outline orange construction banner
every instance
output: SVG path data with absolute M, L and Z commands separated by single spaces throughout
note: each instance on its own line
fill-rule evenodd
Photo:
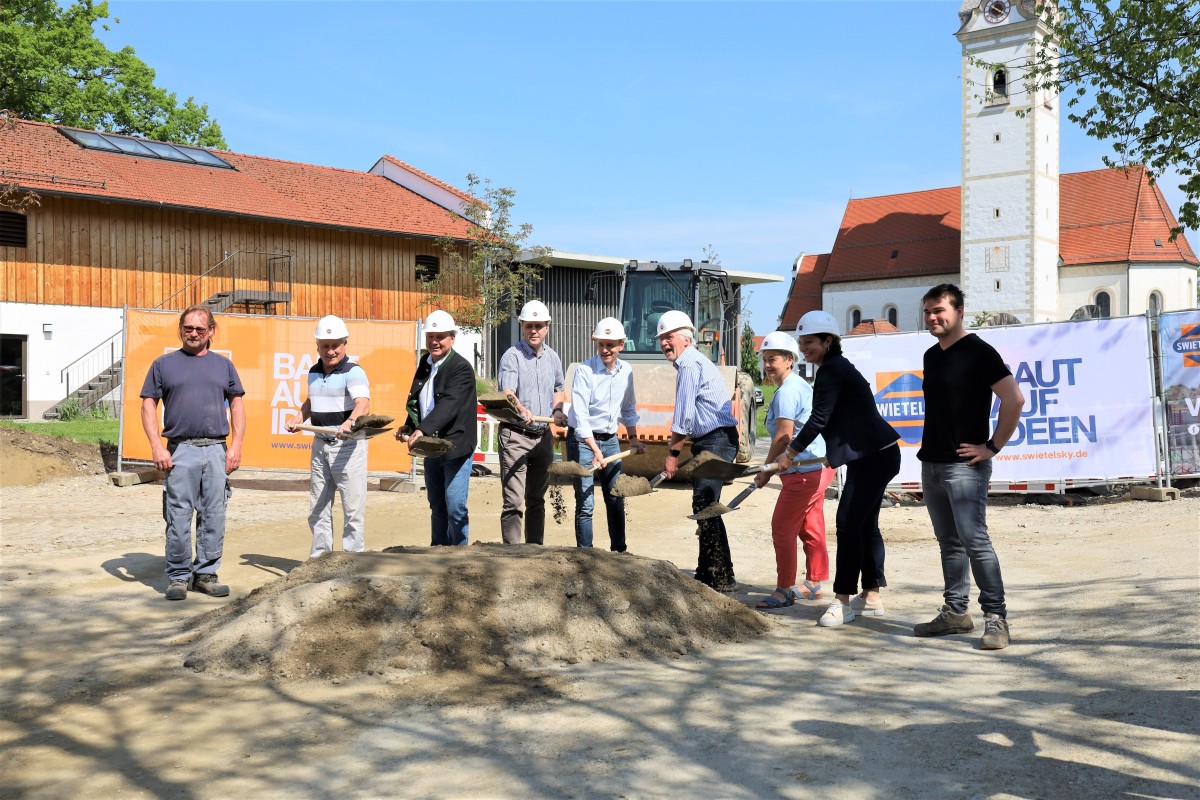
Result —
M 217 328 L 210 349 L 231 359 L 242 381 L 247 422 L 241 466 L 258 468 L 309 470 L 311 432 L 288 433 L 284 424 L 288 416 L 297 415 L 307 395 L 307 371 L 316 362 L 315 319 L 256 315 L 216 314 Z M 348 356 L 364 368 L 370 383 L 372 413 L 394 416 L 396 428 L 406 419 L 405 403 L 416 366 L 417 322 L 345 320 L 350 333 Z M 150 462 L 151 450 L 141 424 L 141 389 L 153 359 L 179 348 L 179 312 L 126 309 L 126 323 L 120 459 Z M 410 473 L 413 464 L 405 446 L 395 441 L 390 432 L 371 439 L 368 461 L 370 471 Z

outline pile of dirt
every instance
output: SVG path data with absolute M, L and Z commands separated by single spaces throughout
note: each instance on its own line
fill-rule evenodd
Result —
M 767 632 L 774 623 L 741 604 L 704 587 L 665 561 L 592 549 L 478 543 L 468 548 L 394 547 L 378 553 L 332 553 L 307 562 L 280 579 L 223 608 L 197 618 L 179 641 L 185 667 L 217 676 L 264 678 L 280 683 L 314 681 L 382 683 L 404 695 L 452 703 L 513 702 L 555 695 L 564 678 L 553 673 L 561 665 L 626 658 L 663 659 L 698 652 L 710 644 L 743 641 Z
M 106 474 L 106 460 L 115 461 L 115 445 L 85 444 L 65 439 L 34 434 L 17 428 L 2 426 L 0 430 L 0 486 L 29 486 L 53 479 Z

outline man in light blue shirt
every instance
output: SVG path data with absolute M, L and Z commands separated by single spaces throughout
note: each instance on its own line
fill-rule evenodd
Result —
M 738 424 L 732 410 L 732 398 L 719 369 L 694 347 L 695 329 L 689 317 L 683 312 L 672 310 L 664 313 L 657 324 L 660 349 L 677 370 L 676 394 L 668 456 L 663 466 L 668 478 L 675 477 L 682 442 L 690 441 L 693 456 L 709 451 L 730 463 L 736 458 L 738 447 Z M 727 533 L 721 515 L 699 521 L 699 553 L 695 578 L 721 593 L 734 593 L 736 585 Z M 719 501 L 723 483 L 721 479 L 693 479 L 693 514 Z
M 636 424 L 638 420 L 632 370 L 629 364 L 618 359 L 627 338 L 620 320 L 610 317 L 598 322 L 592 336 L 597 355 L 577 366 L 572 380 L 570 409 L 568 414 L 567 457 L 584 467 L 595 469 L 594 475 L 575 478 L 575 530 L 577 547 L 592 547 L 595 480 L 599 480 L 604 498 L 611 551 L 626 552 L 624 498 L 612 494 L 622 470 L 620 463 L 607 461 L 619 452 L 618 424 L 625 425 L 631 450 L 641 454 L 646 448 L 637 438 Z

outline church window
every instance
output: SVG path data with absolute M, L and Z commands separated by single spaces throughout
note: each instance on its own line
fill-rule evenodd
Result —
M 849 311 L 849 328 L 852 329 L 861 323 L 862 319 L 862 313 L 860 309 L 856 308 L 851 308 Z
M 1001 215 L 1001 212 L 999 208 L 995 208 L 994 211 L 994 217 L 998 219 Z
M 897 307 L 893 305 L 890 305 L 885 308 L 884 315 L 887 321 L 892 325 L 898 327 L 898 311 Z
M 1001 283 L 998 279 L 994 281 L 994 289 L 997 293 L 1001 291 Z
M 1157 316 L 1161 313 L 1162 305 L 1162 297 L 1159 292 L 1154 291 L 1149 294 L 1148 309 L 1151 315 Z
M 1096 293 L 1094 303 L 1098 310 L 1098 318 L 1107 318 L 1111 317 L 1111 295 L 1106 291 L 1101 290 Z
M 994 142 L 996 143 L 1000 143 L 1001 141 L 1001 135 L 1000 133 L 996 133 L 995 135 L 994 133 Z
M 896 249 L 891 252 L 890 259 L 896 259 L 898 256 L 899 251 Z

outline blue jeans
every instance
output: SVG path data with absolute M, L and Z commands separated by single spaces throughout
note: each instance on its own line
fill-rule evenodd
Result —
M 900 470 L 901 458 L 899 446 L 893 445 L 850 462 L 846 466 L 846 478 L 838 504 L 836 519 L 836 533 L 837 545 L 834 587 L 835 594 L 857 595 L 860 576 L 863 592 L 876 590 L 887 585 L 885 574 L 885 544 L 878 525 L 881 504 L 888 485 Z
M 425 458 L 424 463 L 424 475 L 428 502 L 431 509 L 431 545 L 467 545 L 469 520 L 467 502 L 472 460 L 472 454 L 456 458 Z
M 731 588 L 736 584 L 727 533 L 722 515 L 698 522 L 699 550 L 695 578 L 712 588 L 723 589 Z M 732 462 L 736 458 L 738 447 L 738 429 L 732 426 L 718 429 L 693 439 L 691 451 L 694 457 L 703 452 L 711 452 L 723 459 Z M 719 501 L 723 485 L 722 479 L 693 479 L 693 513 L 697 513 L 708 506 Z
M 198 446 L 184 442 L 169 447 L 173 465 L 164 478 L 163 511 L 166 527 L 166 572 L 170 581 L 187 581 L 195 574 L 216 574 L 219 569 L 223 551 L 226 511 L 231 492 L 225 470 L 227 450 L 218 444 Z M 193 513 L 196 521 L 195 554 L 193 558 L 192 533 Z
M 623 553 L 626 549 L 624 498 L 611 494 L 622 471 L 619 460 L 590 476 L 576 478 L 574 482 L 575 502 L 575 534 L 577 547 L 593 547 L 593 535 L 594 486 L 598 475 L 606 509 L 606 513 L 611 551 Z M 566 440 L 567 458 L 589 468 L 593 465 L 593 450 L 573 432 Z M 608 440 L 596 440 L 603 456 L 608 457 L 619 453 L 620 441 L 614 436 Z
M 969 607 L 970 582 L 972 574 L 979 589 L 979 601 L 983 611 L 1006 617 L 1004 590 L 999 561 L 989 537 L 986 521 L 987 494 L 993 464 L 990 459 L 971 466 L 965 463 L 922 463 L 922 489 L 925 503 L 940 547 L 945 603 L 956 614 L 966 613 Z

